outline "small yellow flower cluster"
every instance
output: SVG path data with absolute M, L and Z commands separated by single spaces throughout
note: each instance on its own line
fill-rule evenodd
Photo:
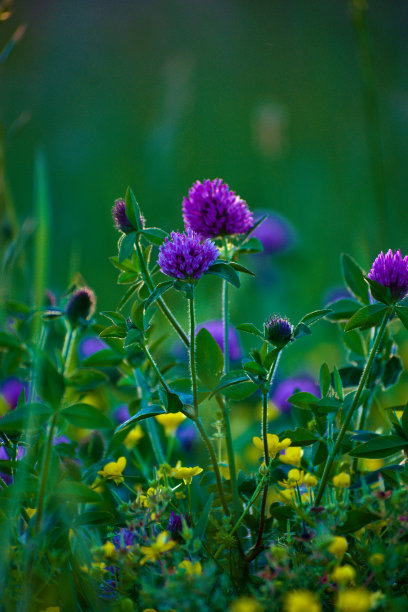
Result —
M 380 553 L 373 553 L 369 558 L 369 562 L 372 566 L 377 567 L 378 567 L 384 564 L 385 558 L 384 554 Z
M 329 552 L 334 555 L 338 560 L 342 559 L 344 555 L 348 548 L 348 543 L 346 539 L 342 536 L 335 536 L 332 540 L 328 548 Z
M 150 546 L 142 546 L 141 551 L 144 556 L 141 560 L 139 564 L 143 565 L 147 562 L 156 562 L 160 557 L 164 553 L 172 549 L 176 544 L 174 541 L 169 538 L 169 533 L 163 530 L 157 537 L 155 542 Z
M 250 597 L 244 596 L 236 600 L 231 604 L 229 608 L 229 612 L 263 612 L 264 608 L 254 599 Z
M 301 460 L 304 452 L 301 447 L 288 447 L 284 453 L 279 454 L 279 460 L 283 463 L 288 465 L 292 465 L 298 467 L 300 466 Z
M 289 592 L 286 596 L 284 602 L 284 612 L 321 612 L 321 606 L 319 601 L 315 595 L 311 592 L 306 590 L 299 590 L 297 591 Z
M 202 567 L 200 562 L 198 561 L 194 563 L 187 559 L 186 559 L 179 563 L 178 567 L 185 570 L 186 575 L 191 576 L 195 575 L 200 576 L 202 573 Z
M 275 434 L 271 434 L 267 433 L 267 439 L 268 451 L 271 459 L 274 459 L 278 453 L 282 450 L 286 449 L 290 446 L 292 442 L 289 438 L 285 438 L 282 442 L 279 442 L 279 437 Z M 264 449 L 263 441 L 258 437 L 253 437 L 253 443 L 257 449 L 263 451 Z
M 164 497 L 162 488 L 160 486 L 156 488 L 150 486 L 145 495 L 141 490 L 138 494 L 137 500 L 143 507 L 148 508 L 152 503 L 157 502 L 163 501 Z
M 102 476 L 103 478 L 108 480 L 112 478 L 117 485 L 121 484 L 124 480 L 122 473 L 126 466 L 126 457 L 121 457 L 115 462 L 110 462 L 104 466 L 103 470 L 98 471 L 98 474 Z
M 349 487 L 351 482 L 351 478 L 349 473 L 344 472 L 340 472 L 339 474 L 333 477 L 332 481 L 335 487 L 344 489 Z
M 294 488 L 303 484 L 304 480 L 304 471 L 300 471 L 294 468 L 288 472 L 288 476 L 287 480 L 279 481 L 279 485 L 285 488 Z
M 345 564 L 345 565 L 336 567 L 333 572 L 332 575 L 333 580 L 338 584 L 343 584 L 353 582 L 356 576 L 355 569 L 351 565 Z
M 339 612 L 368 612 L 371 607 L 371 600 L 370 593 L 364 589 L 357 588 L 342 591 L 338 593 L 336 609 Z

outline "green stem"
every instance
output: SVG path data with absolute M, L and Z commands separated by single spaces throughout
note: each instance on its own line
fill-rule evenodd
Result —
M 189 300 L 190 328 L 190 368 L 192 380 L 193 401 L 194 411 L 195 416 L 198 416 L 198 403 L 197 380 L 196 355 L 195 350 L 195 322 L 194 299 L 194 287 L 192 290 L 192 296 Z
M 388 321 L 392 311 L 392 307 L 389 307 L 385 313 L 382 322 L 371 350 L 365 367 L 362 374 L 357 390 L 349 410 L 338 436 L 334 447 L 327 460 L 323 473 L 319 489 L 315 501 L 315 505 L 318 506 L 321 500 L 331 471 L 333 464 L 341 445 L 343 439 L 358 403 L 361 395 L 364 389 L 377 351 L 384 334 Z
M 157 462 L 160 465 L 166 463 L 165 458 L 159 437 L 157 430 L 156 424 L 153 418 L 146 419 L 146 424 L 148 433 Z
M 189 341 L 187 336 L 174 316 L 162 298 L 160 297 L 155 301 L 164 315 L 168 320 L 186 347 L 189 347 Z M 155 287 L 149 272 L 143 252 L 138 237 L 136 240 L 136 248 L 140 264 L 142 275 L 150 291 L 153 292 Z
M 147 346 L 148 345 L 142 344 L 142 348 L 156 375 L 163 387 L 166 391 L 167 393 L 171 393 L 171 390 L 160 371 L 156 363 Z
M 228 506 L 225 498 L 224 491 L 222 485 L 221 477 L 217 460 L 213 447 L 209 438 L 208 437 L 200 418 L 193 419 L 193 420 L 206 446 L 210 456 L 216 480 L 218 491 L 225 515 L 229 515 L 230 514 Z
M 40 529 L 43 512 L 45 495 L 50 465 L 51 452 L 53 443 L 53 437 L 58 417 L 58 413 L 55 413 L 49 426 L 48 436 L 42 468 L 41 475 L 40 486 L 36 505 L 37 509 L 34 528 L 34 532 L 37 533 Z

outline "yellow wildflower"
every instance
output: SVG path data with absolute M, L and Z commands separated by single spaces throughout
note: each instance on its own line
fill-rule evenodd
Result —
M 103 470 L 99 471 L 97 473 L 106 479 L 113 479 L 117 485 L 118 485 L 124 481 L 124 476 L 123 478 L 122 473 L 126 466 L 126 457 L 121 457 L 115 462 L 110 462 L 104 466 Z
M 319 601 L 315 595 L 311 592 L 306 590 L 299 590 L 287 593 L 284 602 L 284 612 L 321 612 L 321 606 Z
M 28 515 L 30 519 L 34 516 L 37 510 L 38 509 L 34 508 L 27 507 L 25 508 L 27 515 Z
M 140 562 L 141 565 L 143 565 L 147 562 L 156 562 L 163 553 L 168 551 L 172 549 L 176 544 L 173 540 L 169 539 L 169 533 L 164 531 L 158 535 L 155 542 L 150 546 L 141 546 L 141 551 L 144 556 Z
M 185 570 L 186 574 L 190 576 L 196 575 L 199 576 L 202 574 L 202 567 L 200 562 L 198 561 L 194 563 L 187 559 L 186 559 L 179 563 L 178 567 Z
M 138 444 L 138 443 L 144 435 L 144 433 L 140 425 L 138 424 L 137 426 L 130 430 L 125 439 L 124 440 L 124 444 L 126 448 L 130 450 Z
M 383 564 L 385 560 L 384 554 L 380 553 L 373 553 L 369 558 L 369 562 L 372 566 L 377 567 Z
M 297 469 L 293 469 L 288 472 L 288 476 L 287 480 L 283 481 L 279 481 L 280 485 L 286 488 L 294 488 L 303 484 L 304 476 L 304 472 Z
M 309 488 L 314 488 L 318 483 L 318 479 L 313 474 L 307 473 L 304 477 L 304 484 Z
M 254 599 L 250 597 L 244 596 L 236 600 L 231 604 L 229 608 L 229 612 L 263 612 L 264 608 Z
M 336 567 L 333 572 L 332 575 L 333 580 L 337 583 L 347 583 L 352 582 L 355 578 L 356 574 L 355 570 L 351 565 L 345 564 L 346 565 Z
M 364 589 L 350 589 L 341 592 L 338 594 L 337 603 L 337 608 L 338 612 L 368 612 L 371 607 L 370 593 Z
M 363 458 L 365 459 L 361 459 L 361 469 L 364 471 L 374 471 L 379 469 L 383 467 L 384 463 L 384 459 L 373 459 Z
M 351 479 L 350 474 L 346 473 L 347 472 L 342 472 L 337 475 L 333 477 L 332 481 L 335 487 L 342 488 L 344 489 L 349 487 L 350 485 Z
M 301 459 L 303 455 L 303 449 L 300 447 L 290 447 L 286 449 L 284 454 L 279 454 L 279 459 L 282 463 L 299 467 L 301 462 Z
M 102 546 L 103 549 L 105 558 L 112 560 L 116 559 L 117 557 L 117 551 L 113 543 L 108 541 Z
M 288 437 L 281 441 L 283 442 L 279 442 L 279 437 L 275 434 L 271 434 L 267 433 L 267 442 L 269 454 L 271 459 L 274 459 L 278 453 L 278 452 L 287 448 L 291 445 L 291 441 Z M 258 437 L 253 437 L 253 443 L 259 450 L 263 451 L 264 449 L 263 441 Z
M 186 417 L 183 413 L 179 412 L 174 413 L 167 413 L 154 416 L 156 420 L 164 427 L 166 435 L 169 436 L 174 435 L 177 428 Z
M 178 479 L 182 479 L 186 485 L 191 484 L 192 478 L 196 475 L 200 474 L 203 470 L 200 466 L 196 466 L 194 467 L 183 467 L 175 468 L 174 473 L 173 471 L 173 476 Z
M 328 549 L 330 553 L 334 555 L 336 558 L 341 559 L 344 555 L 348 548 L 348 544 L 347 539 L 342 536 L 335 536 L 331 542 Z

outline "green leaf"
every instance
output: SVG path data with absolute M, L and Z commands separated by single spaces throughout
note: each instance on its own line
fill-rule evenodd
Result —
M 369 283 L 371 293 L 374 299 L 387 305 L 393 304 L 393 297 L 390 288 L 386 287 L 374 280 L 366 278 L 368 285 Z
M 398 436 L 391 434 L 393 435 L 381 435 L 355 447 L 349 454 L 354 457 L 363 458 L 383 458 L 396 453 L 408 447 L 408 441 Z
M 397 356 L 392 356 L 386 363 L 382 380 L 384 388 L 388 388 L 397 383 L 400 376 L 403 370 L 403 365 L 400 358 Z
M 354 353 L 359 356 L 364 357 L 366 356 L 366 350 L 364 342 L 360 332 L 356 329 L 357 330 L 351 330 L 343 333 L 343 340 L 347 348 Z
M 212 506 L 214 499 L 214 495 L 215 494 L 211 493 L 208 498 L 199 519 L 196 524 L 193 534 L 193 539 L 197 538 L 201 539 L 205 537 L 205 533 L 210 515 Z
M 252 237 L 251 237 L 242 244 L 239 249 L 240 253 L 251 253 L 249 254 L 263 252 L 264 248 L 262 243 L 258 238 Z
M 105 414 L 95 407 L 85 403 L 77 403 L 64 408 L 60 413 L 70 424 L 76 427 L 86 429 L 99 429 L 112 428 L 112 422 Z
M 121 263 L 125 260 L 131 258 L 134 250 L 134 247 L 137 236 L 137 232 L 132 232 L 123 235 L 120 239 L 119 250 L 119 263 Z
M 121 299 L 118 305 L 118 310 L 122 310 L 127 303 L 133 296 L 137 291 L 140 285 L 140 282 L 138 282 L 127 289 L 127 290 Z
M 168 235 L 164 230 L 154 227 L 144 229 L 140 232 L 149 242 L 157 246 L 161 246 L 165 240 Z
M 251 381 L 246 382 L 244 381 L 228 387 L 223 391 L 224 396 L 232 400 L 236 401 L 240 401 L 245 399 L 251 396 L 258 389 L 258 385 Z
M 159 284 L 158 284 L 154 290 L 146 300 L 144 304 L 145 310 L 152 304 L 162 295 L 169 289 L 174 285 L 174 281 L 165 281 Z
M 345 534 L 350 533 L 357 531 L 366 525 L 379 519 L 381 517 L 365 510 L 355 509 L 349 511 L 343 524 L 338 526 L 337 533 Z
M 204 274 L 213 274 L 218 276 L 222 278 L 234 286 L 234 287 L 239 288 L 240 286 L 240 281 L 239 276 L 235 270 L 228 263 L 219 262 L 212 265 Z
M 301 322 L 295 327 L 293 334 L 294 338 L 299 338 L 303 336 L 310 335 L 311 331 L 309 327 L 305 324 Z
M 292 440 L 291 446 L 307 446 L 312 444 L 320 440 L 318 435 L 302 427 L 298 427 L 293 430 L 287 430 L 280 434 L 280 439 L 289 438 Z
M 224 393 L 227 388 L 235 385 L 242 382 L 250 382 L 247 375 L 244 370 L 236 369 L 238 370 L 232 370 L 223 376 L 220 381 L 218 385 L 213 391 L 210 396 L 210 398 L 220 392 Z
M 102 501 L 102 496 L 85 484 L 80 482 L 73 482 L 65 480 L 58 484 L 55 490 L 55 493 L 63 502 L 68 501 L 79 503 L 97 503 Z
M 340 408 L 341 404 L 336 398 L 332 397 L 325 397 L 318 400 L 313 407 L 314 409 L 316 406 L 318 414 L 327 414 L 333 412 L 337 412 Z
M 313 324 L 322 318 L 326 316 L 332 312 L 331 308 L 326 308 L 328 309 L 317 310 L 310 313 L 306 315 L 301 319 L 299 323 L 302 323 L 309 326 Z
M 122 339 L 126 337 L 127 331 L 122 327 L 120 327 L 116 325 L 113 325 L 106 328 L 102 331 L 100 332 L 99 337 L 102 338 L 120 338 Z
M 115 429 L 115 435 L 119 432 L 142 420 L 161 414 L 165 414 L 166 410 L 160 405 L 153 404 L 143 408 L 137 413 L 129 419 L 120 425 Z
M 132 226 L 137 230 L 142 230 L 143 226 L 141 220 L 141 215 L 139 207 L 132 189 L 128 186 L 125 196 L 126 211 L 126 215 Z
M 62 374 L 58 371 L 56 367 L 45 354 L 42 354 L 39 360 L 38 367 L 37 390 L 41 398 L 55 408 L 58 408 L 63 396 L 65 388 L 64 378 Z
M 0 431 L 8 432 L 13 431 L 25 431 L 29 429 L 34 430 L 41 428 L 54 412 L 51 407 L 43 404 L 35 403 L 30 404 L 25 404 L 9 412 L 0 418 Z
M 403 325 L 407 330 L 408 328 L 408 307 L 404 306 L 396 306 L 395 309 L 397 315 Z
M 264 340 L 264 335 L 256 326 L 251 323 L 244 323 L 237 326 L 236 329 L 248 333 L 252 334 Z
M 403 412 L 401 419 L 401 423 L 405 436 L 407 436 L 408 438 L 408 405 L 406 405 Z
M 112 321 L 113 324 L 120 327 L 126 328 L 127 324 L 126 323 L 126 318 L 120 313 L 113 311 L 106 311 L 99 313 L 103 316 L 107 318 Z
M 309 406 L 311 404 L 315 404 L 321 399 L 311 393 L 303 391 L 299 391 L 291 395 L 287 400 L 288 402 L 297 407 L 303 409 L 310 409 Z
M 114 367 L 118 365 L 122 362 L 122 357 L 115 352 L 110 349 L 103 349 L 97 352 L 90 356 L 85 359 L 81 365 L 89 367 L 87 366 L 94 367 L 92 366 L 101 367 Z
M 365 275 L 362 269 L 352 257 L 343 253 L 341 257 L 342 268 L 344 280 L 346 284 L 354 295 L 358 298 L 365 304 L 369 304 L 369 293 L 368 286 L 365 280 Z
M 371 304 L 362 308 L 354 314 L 345 326 L 345 331 L 348 331 L 359 328 L 363 330 L 379 325 L 382 320 L 387 309 L 383 304 L 375 303 L 376 304 Z
M 207 329 L 201 328 L 196 337 L 196 349 L 197 371 L 198 376 L 202 383 L 212 389 L 217 385 L 222 375 L 224 364 L 224 357 L 221 348 Z
M 347 320 L 352 317 L 355 312 L 361 308 L 361 304 L 357 301 L 351 299 L 343 298 L 329 304 L 332 312 L 327 315 L 327 318 L 332 321 L 338 321 Z
M 255 361 L 249 361 L 244 364 L 243 369 L 247 372 L 255 376 L 258 376 L 265 377 L 267 373 L 265 368 Z
M 251 271 L 251 270 L 240 264 L 236 262 L 230 262 L 230 266 L 235 270 L 239 272 L 241 272 L 250 275 L 254 277 L 257 275 Z
M 333 377 L 333 384 L 335 391 L 337 394 L 340 400 L 343 401 L 344 397 L 343 387 L 341 378 L 338 370 L 336 366 L 334 366 Z
M 75 387 L 81 391 L 85 391 L 93 389 L 98 386 L 106 382 L 107 378 L 106 374 L 100 371 L 87 368 L 81 368 L 76 370 L 71 374 L 67 380 L 67 385 Z
M 107 525 L 112 524 L 114 520 L 114 516 L 112 513 L 104 511 L 86 511 L 76 516 L 72 523 L 73 528 L 80 527 L 98 525 Z
M 328 363 L 323 363 L 320 370 L 319 381 L 320 388 L 322 397 L 326 396 L 327 395 L 331 385 L 331 376 L 329 368 L 327 364 Z
M 4 332 L 0 332 L 0 349 L 3 348 L 8 348 L 6 349 L 15 348 L 20 348 L 21 343 L 19 341 L 16 337 L 10 334 L 8 334 Z

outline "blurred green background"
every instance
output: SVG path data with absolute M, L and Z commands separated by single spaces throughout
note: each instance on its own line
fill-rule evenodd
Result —
M 318 1 L 188 0 L 70 0 L 16 0 L 12 17 L 0 25 L 1 45 L 5 45 L 20 24 L 28 25 L 24 36 L 1 67 L 1 118 L 5 135 L 6 177 L 20 221 L 32 214 L 34 154 L 41 147 L 47 161 L 52 207 L 50 287 L 61 295 L 66 289 L 71 265 L 78 268 L 97 294 L 99 310 L 115 308 L 122 293 L 108 257 L 116 252 L 117 232 L 112 228 L 111 209 L 115 198 L 122 196 L 130 183 L 150 225 L 159 225 L 168 230 L 182 228 L 181 201 L 195 179 L 221 177 L 255 209 L 271 209 L 284 215 L 296 228 L 299 240 L 291 252 L 251 262 L 262 272 L 258 280 L 245 280 L 246 291 L 232 305 L 232 317 L 236 324 L 250 317 L 257 325 L 269 312 L 278 311 L 296 320 L 301 314 L 322 306 L 326 290 L 341 283 L 339 253 L 347 250 L 367 268 L 379 250 L 391 247 L 407 251 L 408 53 L 408 4 L 404 1 L 372 1 L 363 13 L 369 30 L 381 129 L 385 193 L 383 197 L 376 155 L 376 117 L 372 115 L 368 137 L 364 98 L 364 77 L 370 64 L 364 59 L 366 31 L 354 29 L 347 0 Z M 201 317 L 219 317 L 219 300 L 207 293 L 208 281 L 204 282 Z

